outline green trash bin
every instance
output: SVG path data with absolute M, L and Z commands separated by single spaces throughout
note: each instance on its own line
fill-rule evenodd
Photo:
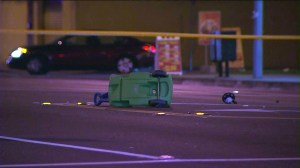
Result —
M 133 72 L 127 75 L 111 75 L 109 82 L 109 90 L 108 92 L 109 102 L 111 106 L 121 107 L 136 106 L 149 106 L 147 105 L 158 107 L 169 107 L 171 103 L 172 99 L 173 89 L 172 76 L 168 75 L 163 71 L 157 70 L 152 73 L 146 72 Z

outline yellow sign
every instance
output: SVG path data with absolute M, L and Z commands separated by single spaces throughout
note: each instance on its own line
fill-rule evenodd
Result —
M 181 51 L 180 38 L 178 37 L 167 37 L 165 38 L 158 36 L 156 40 L 156 48 L 155 65 L 155 69 L 159 70 L 163 70 L 165 71 L 169 74 L 178 74 L 182 75 L 182 68 Z
M 220 11 L 206 11 L 202 12 L 199 12 L 199 23 L 198 30 L 199 34 L 211 34 L 215 32 L 216 31 L 220 30 L 221 20 L 221 15 Z M 199 45 L 210 45 L 210 39 L 202 38 L 200 38 L 199 41 Z

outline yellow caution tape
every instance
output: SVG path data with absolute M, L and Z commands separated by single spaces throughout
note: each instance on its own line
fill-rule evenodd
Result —
M 188 38 L 198 38 L 219 39 L 238 39 L 259 40 L 300 40 L 300 36 L 294 35 L 263 35 L 259 36 L 255 35 L 219 35 L 209 34 L 187 33 L 179 33 L 157 32 L 145 32 L 123 31 L 101 31 L 97 30 L 93 31 L 87 30 L 37 30 L 15 29 L 0 29 L 0 33 L 4 33 L 25 34 L 46 35 L 93 35 L 114 36 L 132 36 L 153 37 L 162 36 Z

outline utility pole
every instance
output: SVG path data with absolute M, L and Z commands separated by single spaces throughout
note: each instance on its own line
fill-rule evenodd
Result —
M 193 29 L 195 24 L 195 18 L 194 20 L 195 15 L 193 14 L 195 14 L 194 9 L 195 11 L 195 2 L 196 4 L 195 0 L 191 0 L 190 3 L 190 14 L 189 18 L 190 16 L 189 25 L 189 33 L 194 33 Z M 195 41 L 194 39 L 190 39 L 190 47 L 189 64 L 189 72 L 192 72 L 193 70 L 193 54 L 195 45 Z
M 260 39 L 256 39 L 258 40 L 254 40 L 253 47 L 253 78 L 262 78 L 263 76 L 263 41 Z M 260 36 L 263 35 L 263 0 L 254 0 L 254 9 L 253 13 L 254 27 L 254 35 Z

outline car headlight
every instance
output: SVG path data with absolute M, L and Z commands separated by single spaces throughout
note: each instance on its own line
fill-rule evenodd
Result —
M 27 49 L 25 48 L 19 47 L 18 49 L 14 50 L 11 54 L 12 57 L 15 58 L 20 58 L 22 54 L 23 54 L 27 53 Z

